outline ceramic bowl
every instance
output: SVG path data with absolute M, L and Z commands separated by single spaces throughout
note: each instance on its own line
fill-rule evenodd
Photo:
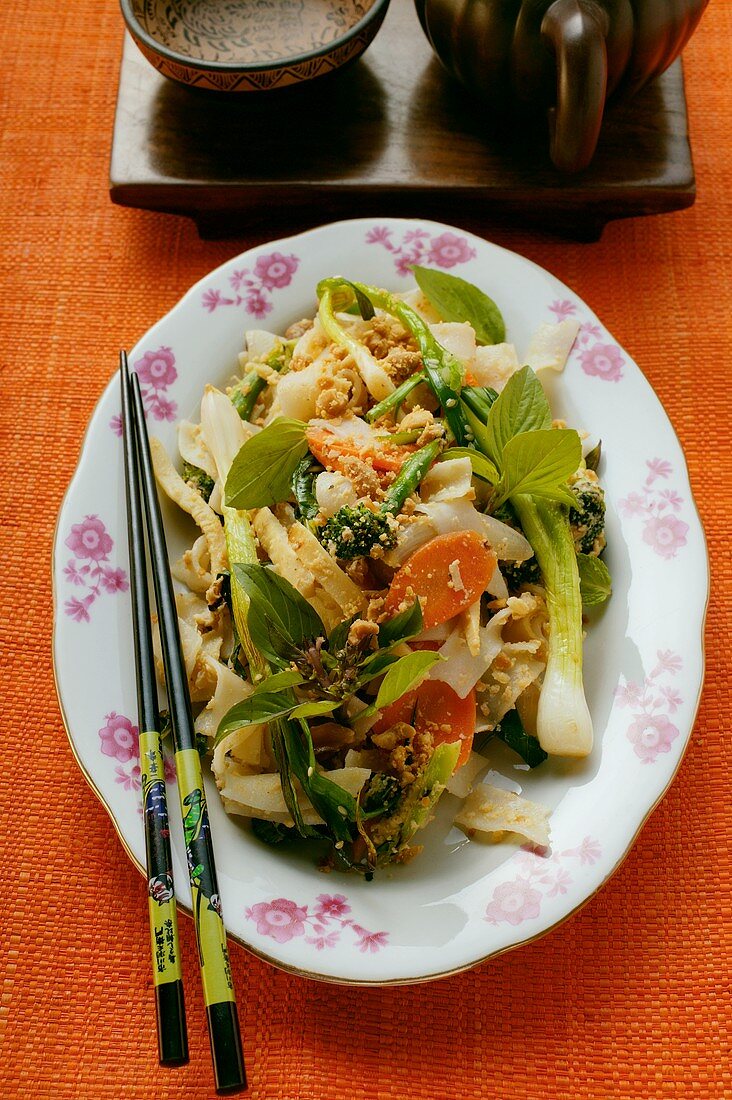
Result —
M 120 0 L 122 12 L 130 33 L 148 61 L 163 75 L 185 85 L 209 90 L 231 92 L 261 91 L 293 85 L 330 73 L 358 57 L 370 43 L 383 21 L 390 0 L 240 0 L 221 3 L 216 0 Z

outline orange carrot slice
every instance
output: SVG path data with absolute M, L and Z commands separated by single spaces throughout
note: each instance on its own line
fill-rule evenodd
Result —
M 384 608 L 387 615 L 395 614 L 418 596 L 422 605 L 424 628 L 429 629 L 450 619 L 475 602 L 484 591 L 495 569 L 497 559 L 492 549 L 488 548 L 478 533 L 470 530 L 439 535 L 414 552 L 393 577 Z
M 407 693 L 383 711 L 373 729 L 377 733 L 383 732 L 400 721 L 410 724 L 419 732 L 431 732 L 435 748 L 444 743 L 461 742 L 460 753 L 454 770 L 462 766 L 470 755 L 476 723 L 476 698 L 473 690 L 463 700 L 446 683 L 436 680 L 425 680 L 414 690 Z
M 347 473 L 347 469 L 343 468 L 345 457 L 355 457 L 370 464 L 375 470 L 398 472 L 406 460 L 415 450 L 415 446 L 384 443 L 361 442 L 356 438 L 343 438 L 323 428 L 310 426 L 305 433 L 310 451 L 323 466 Z

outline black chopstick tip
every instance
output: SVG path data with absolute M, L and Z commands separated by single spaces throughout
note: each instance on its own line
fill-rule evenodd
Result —
M 216 1090 L 217 1094 L 227 1095 L 247 1091 L 247 1085 L 236 1002 L 224 1001 L 207 1006 L 207 1012 Z
M 189 1060 L 188 1044 L 186 1030 L 184 1001 L 182 981 L 178 980 L 156 986 L 156 994 L 158 1029 L 159 1064 L 172 1067 L 187 1064 Z

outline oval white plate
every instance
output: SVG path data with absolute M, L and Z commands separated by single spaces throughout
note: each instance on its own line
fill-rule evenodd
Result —
M 708 592 L 707 553 L 680 446 L 663 409 L 641 372 L 575 294 L 535 264 L 455 228 L 429 222 L 385 219 L 340 222 L 253 249 L 205 276 L 138 344 L 129 357 L 143 384 L 149 427 L 173 452 L 177 417 L 196 417 L 204 382 L 224 383 L 235 370 L 244 330 L 262 324 L 277 331 L 314 311 L 317 280 L 336 273 L 399 290 L 411 285 L 409 264 L 417 262 L 451 271 L 479 285 L 497 301 L 521 356 L 538 324 L 572 316 L 583 325 L 566 370 L 550 380 L 554 413 L 602 438 L 612 599 L 590 626 L 585 648 L 587 693 L 596 729 L 596 751 L 584 762 L 551 760 L 532 774 L 517 768 L 510 754 L 494 754 L 495 766 L 533 797 L 552 808 L 552 854 L 544 858 L 506 844 L 488 847 L 470 843 L 449 824 L 458 804 L 447 795 L 424 837 L 425 854 L 369 883 L 350 876 L 322 875 L 307 858 L 269 848 L 253 839 L 244 825 L 224 813 L 212 783 L 208 796 L 225 919 L 232 937 L 277 965 L 329 981 L 375 983 L 408 982 L 446 975 L 530 940 L 558 924 L 592 895 L 622 861 L 643 823 L 672 780 L 689 739 L 703 677 L 702 627 Z M 54 558 L 55 612 L 54 656 L 59 695 L 71 744 L 82 771 L 106 807 L 131 858 L 142 871 L 144 852 L 136 762 L 135 696 L 127 570 L 118 384 L 109 384 L 92 418 L 75 475 L 59 515 Z M 190 904 L 180 825 L 174 831 L 174 869 L 180 902 Z M 166 512 L 171 555 L 177 556 L 191 536 L 179 513 Z

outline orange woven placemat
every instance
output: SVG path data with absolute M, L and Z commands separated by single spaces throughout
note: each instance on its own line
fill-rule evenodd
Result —
M 378 990 L 321 986 L 276 971 L 232 947 L 253 1100 L 455 1100 L 599 1098 L 732 1097 L 729 1061 L 731 884 L 729 752 L 732 567 L 729 538 L 732 513 L 729 335 L 732 312 L 732 101 L 732 7 L 722 0 L 712 5 L 686 54 L 688 95 L 699 190 L 698 204 L 683 214 L 611 225 L 598 245 L 574 245 L 511 230 L 490 235 L 555 272 L 589 302 L 646 371 L 682 438 L 709 541 L 714 585 L 707 632 L 707 685 L 689 754 L 674 785 L 615 878 L 584 910 L 542 941 L 433 986 Z M 126 859 L 107 817 L 76 769 L 57 709 L 50 660 L 51 606 L 49 563 L 54 521 L 93 404 L 113 370 L 119 345 L 131 345 L 198 277 L 251 241 L 202 243 L 188 221 L 110 207 L 105 190 L 121 31 L 117 5 L 64 5 L 47 0 L 17 0 L 0 15 L 3 102 L 0 150 L 3 288 L 0 303 L 2 475 L 2 825 L 2 971 L 0 1097 L 200 1098 L 214 1095 L 197 976 L 186 976 L 193 1061 L 185 1069 L 164 1072 L 156 1064 L 143 883 Z M 181 920 L 184 954 L 194 958 L 192 925 Z

